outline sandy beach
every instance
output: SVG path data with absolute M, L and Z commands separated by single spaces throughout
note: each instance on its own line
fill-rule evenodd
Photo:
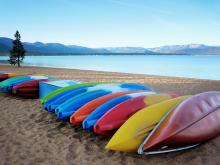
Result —
M 9 95 L 9 94 L 0 92 L 0 165 L 49 164 L 59 165 L 98 164 L 112 165 L 121 164 L 127 165 L 138 164 L 138 165 L 147 164 L 151 165 L 160 164 L 219 164 L 220 156 L 220 136 L 198 147 L 188 151 L 169 154 L 149 156 L 140 156 L 135 154 L 110 151 L 105 150 L 105 146 L 109 139 L 83 130 L 81 127 L 71 125 L 67 122 L 62 122 L 57 120 L 54 115 L 44 111 L 38 99 L 24 99 Z M 0 64 L 0 71 L 15 72 L 40 73 L 64 79 L 80 80 L 87 82 L 98 81 L 121 82 L 133 82 L 145 84 L 154 87 L 156 91 L 165 92 L 175 92 L 181 95 L 190 94 L 194 94 L 207 91 L 220 90 L 220 81 L 200 80 L 192 79 L 141 75 L 107 72 L 89 71 L 83 70 L 65 69 L 34 67 L 25 67 L 18 68 Z

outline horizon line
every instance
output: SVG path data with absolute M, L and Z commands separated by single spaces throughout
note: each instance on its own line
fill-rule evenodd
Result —
M 124 48 L 128 47 L 135 48 L 141 48 L 150 49 L 162 47 L 171 46 L 175 46 L 192 45 L 203 45 L 207 46 L 220 47 L 220 44 L 212 44 L 214 45 L 208 44 L 192 42 L 179 44 L 166 44 L 158 46 L 151 47 L 139 46 L 132 46 L 128 45 L 124 46 L 109 46 L 95 47 L 83 45 L 77 44 L 70 44 L 59 42 L 45 42 L 37 40 L 33 41 L 22 41 L 22 39 L 20 40 L 24 43 L 31 43 L 33 44 L 38 42 L 44 44 L 61 44 L 67 46 L 77 46 L 91 48 L 95 49 L 102 48 Z M 6 38 L 14 40 L 13 39 L 13 38 L 2 36 L 0 36 L 0 38 Z

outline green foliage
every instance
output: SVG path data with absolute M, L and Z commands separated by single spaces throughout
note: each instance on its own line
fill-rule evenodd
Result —
M 14 36 L 15 38 L 15 40 L 13 40 L 13 46 L 11 51 L 10 52 L 10 56 L 9 63 L 12 65 L 16 65 L 17 63 L 18 67 L 20 67 L 20 63 L 22 63 L 25 56 L 25 50 L 22 44 L 21 39 L 20 33 L 17 30 Z

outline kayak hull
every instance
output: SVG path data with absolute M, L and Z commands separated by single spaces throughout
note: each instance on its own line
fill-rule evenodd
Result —
M 15 95 L 25 97 L 33 97 L 38 98 L 39 96 L 39 83 L 44 81 L 48 81 L 48 79 L 42 79 L 38 80 L 32 80 L 25 82 L 21 83 L 17 85 L 12 88 L 12 93 Z
M 0 74 L 0 82 L 5 80 L 9 78 L 9 75 L 7 74 Z
M 182 102 L 181 104 L 167 114 L 154 130 L 151 135 L 152 136 L 147 137 L 143 143 L 140 147 L 138 151 L 141 154 L 152 150 L 159 149 L 165 146 L 167 149 L 175 147 L 180 147 L 190 145 L 194 145 L 208 140 L 217 136 L 220 132 L 220 92 L 206 92 L 191 97 Z

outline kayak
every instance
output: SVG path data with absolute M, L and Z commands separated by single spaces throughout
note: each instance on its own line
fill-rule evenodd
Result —
M 10 77 L 7 75 L 9 74 L 2 73 L 0 75 L 0 82 L 5 80 Z
M 32 80 L 25 82 L 23 82 L 17 85 L 13 86 L 12 91 L 13 94 L 19 96 L 24 96 L 22 97 L 28 96 L 28 97 L 30 96 L 26 94 L 32 94 L 31 97 L 33 97 L 38 98 L 39 96 L 39 83 L 45 81 L 43 82 L 48 81 L 48 79 L 44 78 L 46 79 Z
M 130 94 L 123 95 L 115 98 L 105 103 L 97 108 L 90 114 L 88 116 L 83 122 L 82 124 L 84 129 L 91 130 L 93 130 L 93 127 L 98 120 L 107 112 L 119 104 L 123 102 L 132 98 L 133 98 L 146 95 L 151 95 L 156 93 L 151 91 L 144 92 L 142 91 L 143 92 L 138 92 Z
M 9 87 L 13 85 L 15 85 L 22 82 L 29 80 L 29 77 L 27 76 L 16 76 L 18 77 L 9 78 L 1 82 L 0 83 L 0 90 L 2 90 L 6 92 L 10 91 L 9 90 Z
M 69 99 L 55 109 L 55 113 L 56 113 L 58 118 L 62 120 L 66 120 L 67 118 L 69 121 L 69 117 L 81 107 L 91 101 L 102 96 L 115 92 L 123 91 L 140 90 L 152 90 L 152 88 L 144 86 L 139 84 L 125 83 L 122 83 L 118 84 L 101 84 L 91 87 L 88 88 L 86 92 Z
M 15 92 L 13 93 L 17 95 L 21 94 L 22 96 L 23 93 L 28 94 L 38 93 L 39 91 L 40 90 L 36 87 L 30 87 L 26 88 L 22 88 L 16 89 L 17 90 L 12 92 Z
M 161 93 L 157 94 L 145 95 L 134 97 L 133 97 L 117 105 L 104 114 L 96 123 L 94 126 L 94 131 L 95 133 L 105 135 L 110 136 L 127 120 L 134 114 L 138 111 L 148 106 L 167 100 L 171 99 L 176 97 L 176 95 L 172 95 L 163 93 Z
M 0 73 L 0 82 L 6 80 L 6 79 L 18 76 L 26 75 L 28 74 L 22 73 L 6 73 L 2 72 L 4 73 Z
M 76 111 L 70 118 L 70 123 L 77 125 L 77 124 L 81 124 L 86 117 L 97 108 L 106 102 L 119 96 L 131 93 L 133 93 L 136 91 L 123 91 L 121 92 L 117 92 L 109 94 L 106 95 L 93 100 L 83 106 Z
M 6 92 L 12 92 L 13 87 L 21 83 L 26 82 L 32 80 L 44 79 L 48 79 L 48 77 L 44 76 L 34 76 L 31 75 L 27 76 L 19 76 L 11 78 L 8 79 L 1 82 L 0 83 L 0 89 Z
M 206 92 L 204 93 L 198 94 L 187 99 L 180 104 L 166 115 L 148 137 L 144 141 L 139 148 L 138 153 L 141 154 L 150 154 L 163 153 L 184 150 L 196 146 L 200 143 L 204 142 L 213 138 L 220 134 L 220 92 Z
M 55 97 L 59 95 L 65 94 L 64 92 L 71 90 L 71 89 L 75 89 L 79 87 L 86 86 L 93 86 L 97 84 L 102 84 L 106 82 L 89 82 L 91 83 L 78 84 L 65 87 L 58 89 L 46 96 L 40 99 L 40 101 L 43 105 L 46 101 L 47 102 Z
M 40 82 L 39 87 L 40 91 L 39 93 L 39 97 L 40 99 L 43 98 L 57 90 L 63 88 L 63 87 L 67 87 L 73 85 L 79 84 L 83 83 L 77 80 L 62 80 L 56 79 L 56 80 L 45 82 Z
M 72 88 L 68 90 L 61 90 L 64 88 L 62 88 L 57 90 L 52 93 L 57 93 L 57 91 L 62 91 L 55 95 L 45 102 L 43 103 L 43 107 L 48 111 L 53 113 L 58 106 L 66 101 L 71 98 L 79 94 L 81 94 L 87 91 L 88 87 L 91 87 L 102 83 L 96 82 L 93 83 L 90 83 L 78 84 L 70 87 Z M 68 87 L 64 87 L 65 89 Z
M 190 96 L 182 96 L 180 97 L 164 101 L 150 106 L 145 108 L 137 112 L 126 121 L 116 132 L 110 140 L 106 146 L 106 149 L 119 151 L 130 152 L 136 152 L 138 148 L 144 140 L 149 133 L 156 125 L 162 118 L 168 112 L 173 108 L 189 97 Z

